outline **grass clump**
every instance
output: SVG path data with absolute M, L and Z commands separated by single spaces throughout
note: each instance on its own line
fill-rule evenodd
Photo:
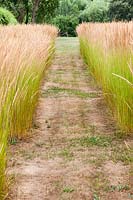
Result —
M 80 98 L 95 98 L 99 96 L 97 95 L 100 95 L 95 92 L 87 93 L 83 91 L 74 89 L 64 88 L 54 87 L 49 88 L 46 92 L 45 90 L 42 95 L 45 97 L 45 96 L 49 95 L 64 94 L 74 95 Z
M 129 185 L 124 185 L 121 184 L 117 185 L 112 185 L 109 187 L 109 191 L 113 192 L 114 191 L 122 192 L 125 191 L 130 190 L 130 189 Z
M 56 28 L 46 25 L 42 26 L 38 25 L 18 25 L 14 26 L 0 27 L 0 36 L 1 40 L 0 45 L 0 95 L 0 159 L 0 199 L 3 200 L 6 192 L 6 181 L 5 177 L 6 159 L 6 151 L 7 147 L 8 139 L 11 144 L 16 144 L 17 140 L 22 138 L 27 135 L 27 130 L 31 127 L 34 113 L 38 102 L 39 93 L 40 87 L 44 74 L 45 69 L 49 65 L 53 55 L 54 51 L 54 42 L 57 32 Z
M 100 197 L 95 193 L 93 196 L 93 200 L 100 200 Z
M 69 151 L 71 150 L 68 149 L 64 149 L 59 152 L 59 156 L 60 156 L 66 159 L 66 160 L 70 160 L 69 161 L 73 159 L 73 153 Z
M 133 23 L 131 22 L 127 23 L 106 23 L 102 24 L 98 23 L 94 24 L 83 24 L 78 27 L 77 30 L 80 40 L 80 45 L 81 53 L 84 59 L 92 73 L 98 82 L 102 87 L 105 98 L 108 104 L 111 109 L 114 116 L 122 130 L 129 133 L 133 132 L 133 67 L 132 69 L 133 61 L 132 35 Z
M 72 144 L 73 145 L 77 145 L 77 144 L 84 147 L 96 146 L 103 147 L 107 147 L 111 145 L 112 143 L 112 138 L 110 137 L 104 136 L 100 136 L 94 135 L 96 136 L 87 136 L 81 137 L 77 139 L 73 139 L 71 140 Z
M 125 147 L 124 149 L 123 146 L 118 145 L 112 149 L 112 152 L 111 157 L 114 162 L 116 162 L 120 161 L 124 163 L 125 165 L 129 165 L 129 164 L 133 163 L 133 151 L 132 149 L 128 149 Z
M 64 186 L 63 192 L 66 193 L 70 193 L 74 192 L 74 189 L 70 187 L 66 186 L 65 188 Z
M 93 136 L 91 137 L 87 137 L 83 138 L 80 140 L 80 144 L 83 146 L 90 146 L 91 145 L 104 147 L 109 146 L 111 141 L 110 140 L 110 139 L 105 137 L 99 136 Z

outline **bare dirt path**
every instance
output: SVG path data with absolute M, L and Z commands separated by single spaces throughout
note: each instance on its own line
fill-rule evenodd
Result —
M 8 171 L 14 178 L 11 196 L 11 200 L 100 200 L 127 200 L 133 198 L 131 190 L 131 168 L 130 163 L 131 159 L 130 152 L 131 139 L 127 137 L 124 138 L 120 132 L 115 126 L 110 114 L 105 105 L 101 92 L 96 85 L 79 55 L 79 44 L 77 38 L 57 39 L 57 53 L 53 65 L 47 71 L 46 78 L 41 93 L 40 101 L 35 122 L 32 131 L 32 137 L 22 142 L 18 141 L 17 145 L 12 145 L 9 155 L 9 164 Z

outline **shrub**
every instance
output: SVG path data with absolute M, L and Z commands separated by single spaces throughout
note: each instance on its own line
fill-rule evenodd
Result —
M 58 27 L 60 31 L 60 35 L 63 36 L 76 36 L 76 30 L 75 32 L 76 27 L 79 23 L 79 21 L 77 17 L 68 16 L 68 15 L 66 16 L 61 15 L 57 16 L 57 17 L 53 19 L 53 24 L 57 26 Z
M 17 24 L 17 21 L 14 16 L 11 12 L 5 9 L 0 7 L 0 24 L 6 25 L 11 24 Z
M 95 0 L 91 2 L 90 3 L 86 8 L 80 15 L 80 21 L 93 22 L 105 22 L 109 20 L 108 17 L 108 11 L 109 3 L 104 0 Z

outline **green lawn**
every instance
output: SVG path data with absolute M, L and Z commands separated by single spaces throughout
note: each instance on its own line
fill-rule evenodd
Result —
M 76 37 L 58 37 L 57 39 L 56 46 L 56 50 L 57 54 L 66 54 L 67 52 L 67 55 L 70 54 L 72 55 L 79 54 L 79 39 Z

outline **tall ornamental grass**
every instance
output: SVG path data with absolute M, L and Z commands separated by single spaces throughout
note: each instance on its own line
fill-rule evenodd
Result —
M 77 28 L 77 32 L 80 40 L 80 45 L 81 53 L 90 70 L 98 82 L 101 86 L 107 102 L 111 109 L 113 114 L 119 125 L 124 131 L 129 133 L 133 132 L 133 22 L 126 23 L 122 22 L 114 23 L 86 23 L 82 24 Z
M 0 26 L 0 199 L 4 199 L 6 191 L 5 166 L 6 168 L 6 158 L 7 138 L 12 138 L 16 137 L 18 138 L 22 138 L 26 136 L 28 132 L 27 130 L 31 127 L 32 123 L 33 116 L 38 100 L 39 91 L 41 82 L 43 78 L 46 67 L 50 64 L 54 51 L 54 42 L 57 35 L 57 30 L 55 27 L 46 25 L 18 25 L 16 26 L 8 26 L 6 27 Z

